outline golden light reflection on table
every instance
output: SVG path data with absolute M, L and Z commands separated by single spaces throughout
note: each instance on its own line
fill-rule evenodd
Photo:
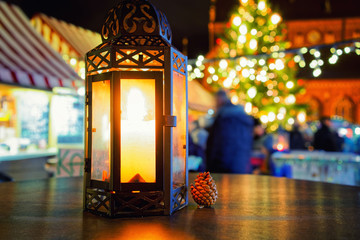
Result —
M 170 239 L 175 240 L 175 239 L 188 240 L 192 240 L 196 238 L 182 231 L 167 228 L 161 224 L 157 223 L 136 223 L 132 222 L 132 224 L 126 224 L 122 229 L 121 227 L 121 232 L 116 232 L 111 233 L 111 239 L 115 239 L 119 240 L 123 239 L 140 240 L 166 240 Z M 105 240 L 106 236 L 107 235 L 103 235 Z
M 123 79 L 121 82 L 121 182 L 141 182 L 154 183 L 156 180 L 156 173 L 155 136 L 156 132 L 155 125 L 155 80 L 151 79 L 142 80 L 136 79 Z

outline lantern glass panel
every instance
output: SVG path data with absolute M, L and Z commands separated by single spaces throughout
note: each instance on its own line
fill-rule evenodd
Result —
M 111 137 L 110 130 L 110 80 L 103 81 L 92 82 L 92 150 L 91 173 L 91 179 L 108 182 L 110 181 L 110 160 L 111 156 L 110 141 Z
M 173 115 L 177 116 L 177 126 L 173 130 L 173 155 L 174 159 L 173 166 L 173 187 L 177 188 L 185 184 L 185 177 L 186 167 L 185 163 L 186 159 L 186 146 L 187 142 L 186 135 L 187 130 L 186 107 L 187 102 L 186 99 L 186 77 L 183 75 L 173 71 Z
M 156 114 L 155 109 L 155 79 L 122 79 L 120 88 L 121 92 L 121 139 L 120 143 L 121 155 L 121 165 L 120 169 L 121 173 L 121 183 L 156 183 L 156 125 L 155 118 Z

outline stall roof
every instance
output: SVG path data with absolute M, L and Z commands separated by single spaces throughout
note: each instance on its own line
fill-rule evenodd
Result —
M 51 89 L 54 87 L 63 87 L 76 88 L 83 85 L 83 81 L 76 73 L 51 47 L 35 29 L 31 26 L 30 21 L 19 7 L 2 1 L 0 1 L 0 82 L 28 87 L 44 89 Z
M 56 32 L 59 35 L 76 51 L 79 56 L 85 57 L 86 53 L 97 46 L 102 42 L 100 34 L 69 23 L 57 19 L 53 17 L 50 17 L 42 13 L 38 13 L 31 20 L 35 20 L 39 19 L 42 22 L 46 24 L 50 27 L 52 31 Z
M 198 81 L 194 80 L 188 82 L 188 97 L 189 107 L 190 109 L 202 112 L 208 112 L 209 109 L 215 109 L 215 100 L 214 96 L 203 87 Z

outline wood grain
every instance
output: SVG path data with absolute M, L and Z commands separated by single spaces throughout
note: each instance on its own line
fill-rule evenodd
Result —
M 218 189 L 219 197 L 213 208 L 207 208 L 199 209 L 190 196 L 189 206 L 171 216 L 117 219 L 110 219 L 97 216 L 82 211 L 82 177 L 5 183 L 0 183 L 0 239 L 157 239 L 289 239 L 360 239 L 360 187 L 355 187 L 325 183 L 304 181 L 264 176 L 220 174 L 213 174 Z M 197 174 L 191 173 L 189 179 L 192 183 Z

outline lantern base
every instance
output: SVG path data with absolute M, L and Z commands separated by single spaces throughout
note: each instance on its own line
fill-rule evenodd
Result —
M 98 215 L 110 217 L 123 217 L 136 216 L 159 215 L 165 215 L 164 195 L 162 191 L 138 192 L 139 193 L 125 192 L 108 192 L 101 189 L 86 189 L 85 203 L 84 210 L 91 212 Z

